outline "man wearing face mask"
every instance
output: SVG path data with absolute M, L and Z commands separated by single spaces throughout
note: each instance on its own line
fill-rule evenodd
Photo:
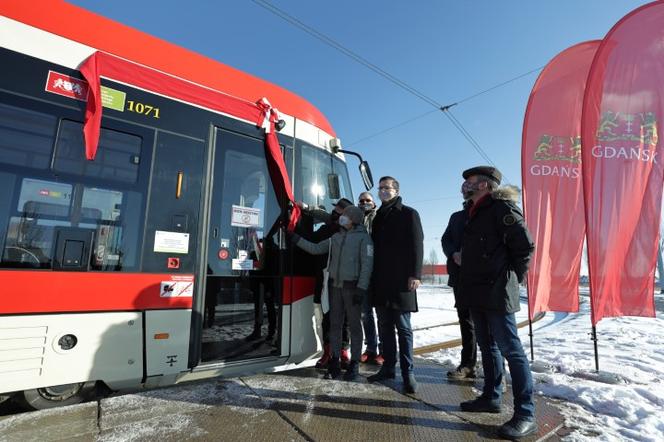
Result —
M 535 412 L 532 377 L 528 361 L 519 338 L 514 313 L 520 310 L 519 295 L 519 283 L 524 280 L 534 248 L 534 244 L 527 229 L 521 212 L 517 205 L 519 192 L 510 187 L 500 188 L 501 174 L 495 167 L 479 166 L 464 171 L 462 175 L 465 180 L 462 189 L 465 198 L 471 199 L 473 203 L 468 214 L 468 221 L 464 228 L 461 249 L 461 265 L 456 286 L 460 295 L 456 303 L 461 307 L 470 309 L 481 354 L 484 373 L 484 385 L 482 394 L 474 400 L 461 403 L 460 407 L 463 411 L 501 413 L 502 406 L 503 357 L 507 360 L 512 379 L 512 386 L 514 401 L 514 416 L 499 428 L 501 436 L 511 439 L 517 439 L 536 432 Z
M 297 202 L 305 215 L 312 217 L 315 221 L 325 223 L 314 232 L 305 236 L 303 232 L 302 235 L 311 242 L 318 243 L 331 237 L 339 231 L 340 227 L 338 221 L 345 208 L 353 205 L 351 201 L 345 198 L 341 198 L 335 204 L 332 211 L 329 213 L 320 209 L 311 208 L 302 202 Z M 327 368 L 330 359 L 332 355 L 330 348 L 330 313 L 328 312 L 323 315 L 322 323 L 323 341 L 323 354 L 320 359 L 316 362 L 316 368 Z M 321 295 L 323 280 L 322 269 L 326 267 L 327 263 L 327 255 L 317 257 L 316 269 L 318 269 L 314 292 L 314 303 L 321 304 Z M 342 339 L 341 364 L 345 367 L 349 362 L 349 350 L 350 331 L 346 322 L 343 327 Z
M 373 264 L 373 244 L 363 224 L 363 212 L 355 206 L 350 206 L 343 210 L 343 214 L 339 219 L 340 231 L 334 234 L 331 238 L 316 244 L 308 241 L 296 235 L 292 235 L 293 243 L 307 252 L 316 255 L 330 254 L 329 268 L 330 278 L 330 345 L 332 356 L 329 362 L 325 379 L 337 379 L 340 375 L 341 334 L 345 316 L 348 321 L 351 333 L 351 360 L 343 379 L 352 382 L 358 377 L 360 356 L 362 348 L 361 308 L 370 282 Z
M 362 355 L 360 361 L 367 364 L 382 365 L 384 361 L 383 357 L 378 351 L 381 347 L 378 341 L 378 336 L 373 308 L 371 304 L 368 295 L 363 305 L 362 316 L 362 323 L 364 331 L 366 349 Z M 377 208 L 372 195 L 370 192 L 362 192 L 358 198 L 358 206 L 364 213 L 364 225 L 370 235 L 372 231 L 372 226 L 373 220 L 376 214 Z
M 395 378 L 397 347 L 395 328 L 398 335 L 398 348 L 401 373 L 406 393 L 416 393 L 417 385 L 413 372 L 413 336 L 410 318 L 411 312 L 418 312 L 416 289 L 420 285 L 423 256 L 423 233 L 419 215 L 416 210 L 404 205 L 399 194 L 399 182 L 392 177 L 386 176 L 379 179 L 379 197 L 382 203 L 374 219 L 372 227 L 372 237 L 375 249 L 374 268 L 372 279 L 372 299 L 378 315 L 380 337 L 383 348 L 384 363 L 379 372 L 369 377 L 367 381 L 372 382 Z

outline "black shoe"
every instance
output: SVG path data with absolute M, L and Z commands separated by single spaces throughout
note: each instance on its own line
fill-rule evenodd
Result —
M 473 400 L 460 403 L 461 410 L 469 412 L 478 412 L 497 413 L 501 413 L 503 408 L 501 404 L 495 404 L 481 396 Z
M 372 375 L 367 378 L 368 382 L 372 383 L 375 382 L 390 379 L 395 379 L 395 373 L 393 372 L 389 372 L 386 370 L 380 369 L 376 374 Z
M 328 365 L 328 369 L 325 375 L 324 374 L 324 379 L 330 380 L 330 379 L 334 380 L 339 378 L 341 375 L 341 371 L 340 367 L 339 358 L 332 357 L 329 361 Z
M 451 370 L 447 372 L 447 377 L 452 380 L 473 379 L 476 377 L 476 373 L 473 368 L 460 366 L 455 369 L 456 370 Z
M 413 374 L 409 374 L 409 375 L 403 377 L 404 385 L 404 392 L 408 394 L 415 394 L 417 390 L 417 382 Z
M 352 382 L 356 380 L 359 375 L 359 364 L 357 361 L 353 361 L 351 360 L 345 373 L 343 377 L 344 381 L 347 381 Z
M 515 416 L 499 428 L 499 434 L 503 437 L 509 439 L 518 439 L 532 434 L 538 431 L 538 427 L 534 419 Z

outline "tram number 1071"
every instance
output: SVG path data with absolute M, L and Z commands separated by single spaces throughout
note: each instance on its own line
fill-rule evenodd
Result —
M 142 103 L 133 101 L 131 100 L 127 100 L 127 109 L 129 112 L 133 112 L 141 114 L 155 118 L 159 118 L 160 109 L 156 107 Z

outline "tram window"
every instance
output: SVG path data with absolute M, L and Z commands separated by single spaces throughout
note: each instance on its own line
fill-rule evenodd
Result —
M 11 267 L 50 268 L 54 244 L 56 227 L 77 227 L 94 231 L 93 253 L 90 266 L 91 270 L 114 271 L 129 270 L 137 267 L 137 247 L 138 243 L 142 196 L 136 192 L 124 192 L 81 185 L 73 185 L 23 177 L 17 210 L 20 215 L 10 217 L 0 266 Z M 71 201 L 81 201 L 74 206 Z M 127 203 L 123 205 L 125 198 Z
M 136 183 L 138 178 L 140 151 L 142 140 L 137 136 L 102 128 L 100 135 L 98 152 L 94 161 L 88 161 L 85 157 L 82 124 L 77 122 L 62 120 L 56 147 L 54 170 L 60 172 L 86 176 L 112 181 L 131 184 Z
M 4 104 L 0 104 L 0 162 L 9 165 L 20 166 L 46 170 L 49 166 L 56 127 L 57 119 L 53 116 L 11 106 Z
M 0 197 L 0 268 L 52 268 L 58 228 L 63 227 L 89 230 L 93 239 L 89 269 L 99 271 L 137 271 L 140 266 L 140 250 L 145 200 L 145 189 L 137 188 L 139 160 L 142 138 L 104 128 L 96 161 L 85 160 L 83 136 L 72 131 L 82 131 L 82 124 L 63 120 L 55 153 L 54 169 L 64 173 L 55 175 L 51 170 L 31 170 L 11 166 L 5 167 L 0 160 L 0 186 L 4 191 Z M 54 151 L 50 147 L 48 156 Z M 120 165 L 121 156 L 125 164 Z
M 340 197 L 344 197 L 352 200 L 352 193 L 346 167 L 344 162 L 333 156 L 329 152 L 303 144 L 301 146 L 301 166 L 302 200 L 307 204 L 311 206 L 321 208 L 327 211 L 331 210 L 336 199 L 331 197 L 328 187 L 328 175 L 335 174 L 339 176 L 339 183 Z
M 38 217 L 42 216 L 57 217 L 68 217 L 70 210 L 72 191 L 73 188 L 71 184 L 27 178 L 23 178 L 16 211 L 24 213 L 26 217 Z

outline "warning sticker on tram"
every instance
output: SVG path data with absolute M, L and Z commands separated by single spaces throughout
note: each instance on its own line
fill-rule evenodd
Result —
M 193 297 L 193 292 L 194 284 L 193 277 L 179 277 L 171 281 L 162 281 L 160 285 L 160 297 Z
M 60 95 L 82 101 L 87 101 L 89 86 L 87 81 L 53 71 L 49 71 L 45 89 L 48 92 Z M 109 87 L 101 86 L 101 99 L 103 107 L 123 112 L 125 107 L 126 93 Z

